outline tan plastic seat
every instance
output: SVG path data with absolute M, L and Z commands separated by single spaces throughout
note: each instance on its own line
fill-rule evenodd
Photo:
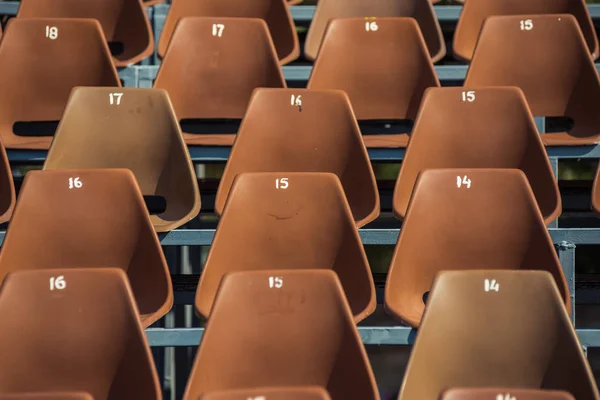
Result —
M 422 324 L 415 341 L 398 400 L 438 400 L 441 393 L 449 387 L 503 387 L 567 391 L 577 400 L 596 400 L 599 395 L 594 378 L 563 303 L 563 297 L 550 274 L 542 271 L 456 271 L 440 273 L 434 284 Z
M 506 400 L 575 400 L 573 396 L 568 393 L 563 391 L 545 390 L 516 389 L 512 388 L 496 388 L 492 389 L 486 388 L 466 388 L 464 389 L 454 389 L 446 391 L 439 400 L 492 400 L 497 399 Z
M 215 203 L 217 214 L 222 212 L 234 178 L 242 172 L 334 172 L 340 179 L 357 225 L 362 226 L 376 219 L 379 214 L 379 195 L 373 170 L 348 98 L 344 92 L 297 89 L 256 89 L 251 99 L 221 179 Z
M 600 101 L 600 79 L 576 19 L 571 15 L 541 15 L 525 19 L 521 16 L 492 17 L 487 19 L 482 30 L 476 51 L 465 81 L 466 87 L 499 86 L 517 86 L 523 89 L 534 116 L 559 117 L 568 117 L 574 121 L 574 127 L 568 132 L 542 134 L 542 141 L 547 145 L 585 145 L 594 144 L 600 141 L 600 116 L 596 106 Z
M 181 20 L 176 29 L 168 51 L 158 72 L 154 87 L 168 90 L 176 115 L 181 119 L 242 119 L 253 91 L 257 87 L 285 88 L 286 84 L 265 22 L 259 19 L 188 17 Z M 236 134 L 191 134 L 184 131 L 184 137 L 187 144 L 194 145 L 232 145 Z M 212 35 L 213 26 L 224 25 L 221 37 Z
M 200 197 L 195 172 L 176 117 L 167 93 L 163 90 L 151 89 L 123 88 L 116 93 L 113 88 L 84 87 L 73 90 L 44 165 L 47 170 L 110 168 L 127 168 L 133 171 L 143 194 L 165 197 L 167 209 L 160 214 L 150 216 L 155 228 L 159 232 L 169 231 L 186 223 L 197 215 L 200 209 Z
M 0 253 L 0 282 L 11 271 L 49 269 L 59 266 L 66 269 L 79 268 L 115 267 L 124 270 L 128 275 L 140 312 L 143 326 L 147 326 L 159 319 L 169 311 L 174 301 L 170 276 L 164 256 L 133 173 L 125 169 L 97 169 L 90 170 L 34 171 L 28 173 L 23 183 L 17 204 Z
M 9 21 L 0 45 L 0 127 L 0 137 L 7 149 L 48 149 L 53 137 L 47 136 L 19 136 L 13 133 L 13 125 L 17 122 L 46 121 L 56 121 L 60 119 L 72 88 L 76 86 L 120 86 L 120 80 L 113 63 L 99 23 L 90 19 L 36 19 L 14 18 Z
M 144 6 L 148 7 L 151 6 L 162 3 L 166 0 L 144 0 Z
M 59 391 L 84 391 L 91 394 L 95 400 L 127 400 L 136 399 L 159 400 L 162 395 L 150 349 L 142 327 L 137 317 L 138 311 L 125 273 L 118 268 L 72 269 L 57 269 L 13 272 L 4 279 L 0 293 L 0 316 L 3 322 L 0 326 L 0 392 L 4 394 L 28 392 Z
M 41 393 L 31 393 L 9 394 L 0 394 L 0 400 L 94 400 L 90 394 L 84 393 L 80 393 L 64 392 L 60 393 L 52 392 L 45 392 Z
M 439 82 L 417 22 L 411 18 L 376 18 L 377 31 L 366 31 L 364 18 L 349 18 L 347 19 L 334 19 L 329 23 L 318 58 L 315 63 L 307 87 L 311 89 L 336 89 L 343 90 L 349 95 L 357 120 L 399 120 L 415 118 L 424 92 L 427 88 L 440 86 Z M 364 135 L 364 141 L 367 147 L 404 147 L 408 142 L 408 135 L 404 134 L 394 135 Z
M 16 194 L 12 172 L 6 151 L 0 140 L 0 223 L 5 223 L 11 219 L 16 201 Z
M 243 0 L 173 0 L 162 31 L 158 46 L 158 54 L 163 58 L 166 54 L 168 45 L 171 41 L 176 27 L 183 17 L 210 17 L 214 19 L 216 24 L 225 24 L 222 34 L 224 39 L 228 33 L 228 24 L 232 21 L 228 18 L 222 22 L 218 21 L 226 17 L 245 18 L 256 18 L 264 20 L 268 27 L 268 31 L 273 40 L 277 56 L 281 64 L 286 64 L 298 58 L 300 52 L 298 37 L 292 17 L 285 0 L 254 0 L 250 2 Z M 212 26 L 207 30 L 205 29 L 202 33 L 198 32 L 198 37 L 204 40 L 212 31 Z M 247 60 L 241 53 L 238 60 L 243 63 Z
M 277 400 L 331 400 L 326 390 L 316 387 L 283 387 L 281 388 L 264 388 L 248 389 L 228 390 L 208 393 L 199 397 L 198 400 L 246 400 L 250 399 Z
M 325 35 L 327 25 L 332 18 L 361 18 L 363 23 L 352 27 L 358 31 L 352 33 L 348 31 L 344 32 L 355 37 L 361 32 L 374 34 L 373 31 L 366 32 L 367 22 L 375 21 L 383 17 L 410 17 L 415 19 L 423 34 L 428 50 L 433 62 L 438 61 L 446 55 L 446 47 L 441 28 L 430 0 L 326 0 L 319 0 L 315 10 L 312 22 L 307 34 L 304 52 L 306 57 L 310 60 L 316 59 Z M 394 56 L 395 50 L 388 47 L 382 50 L 387 57 Z M 376 67 L 381 59 L 369 59 Z M 381 40 L 388 46 L 392 40 L 387 38 Z M 402 40 L 402 35 L 398 34 L 393 41 Z M 376 16 L 376 20 L 371 19 Z
M 404 218 L 416 179 L 420 171 L 428 169 L 461 168 L 520 168 L 527 176 L 546 223 L 552 222 L 560 215 L 562 207 L 560 192 L 544 147 L 522 91 L 514 87 L 486 87 L 473 90 L 463 87 L 450 88 L 433 88 L 426 91 L 410 140 L 394 192 L 394 212 L 400 218 Z
M 17 14 L 17 18 L 92 18 L 99 21 L 107 41 L 118 44 L 122 47 L 113 59 L 117 66 L 123 66 L 136 63 L 151 55 L 154 50 L 154 42 L 151 25 L 141 0 L 88 0 L 84 1 L 78 0 L 22 0 Z
M 591 201 L 593 209 L 598 213 L 600 213 L 600 165 L 599 165 L 593 185 L 591 197 Z
M 465 3 L 462 10 L 455 32 L 453 46 L 454 55 L 461 60 L 470 61 L 473 56 L 482 27 L 486 18 L 493 16 L 520 15 L 519 20 L 531 19 L 524 16 L 537 16 L 543 14 L 573 14 L 583 32 L 586 44 L 594 59 L 598 58 L 599 50 L 598 38 L 585 0 L 478 0 Z M 519 25 L 516 30 L 520 32 Z M 555 62 L 561 60 L 556 58 Z
M 435 276 L 440 270 L 505 269 L 537 269 L 549 271 L 555 278 L 567 310 L 571 311 L 571 298 L 558 257 L 525 174 L 517 169 L 458 169 L 430 170 L 423 171 L 417 180 L 391 264 L 386 283 L 385 298 L 386 308 L 392 315 L 414 327 L 419 326 L 425 306 L 424 295 L 429 291 Z
M 197 290 L 195 303 L 199 313 L 208 318 L 222 277 L 229 272 L 271 269 L 291 270 L 296 269 L 327 269 L 335 271 L 339 276 L 357 323 L 373 312 L 376 304 L 374 283 L 365 253 L 341 184 L 336 175 L 329 173 L 246 173 L 238 175 L 231 189 L 224 212 L 218 226 Z
M 380 400 L 373 374 L 339 279 L 333 271 L 321 270 L 266 270 L 229 274 L 223 279 L 215 305 L 202 339 L 183 399 L 194 400 L 201 394 L 221 390 L 240 389 L 249 387 L 318 386 L 326 388 L 332 399 Z M 294 184 L 294 180 L 290 179 L 290 190 Z M 313 235 L 318 234 L 319 230 L 314 230 Z

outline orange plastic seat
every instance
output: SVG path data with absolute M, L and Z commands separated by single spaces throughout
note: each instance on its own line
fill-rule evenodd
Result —
M 376 219 L 379 214 L 379 195 L 372 167 L 347 95 L 343 92 L 300 89 L 256 89 L 251 99 L 221 179 L 215 202 L 216 213 L 222 213 L 234 178 L 243 172 L 334 172 L 340 179 L 357 225 L 362 226 Z
M 0 282 L 8 273 L 19 270 L 36 270 L 60 267 L 65 269 L 80 268 L 115 267 L 124 270 L 128 275 L 140 312 L 143 326 L 148 326 L 159 319 L 169 311 L 174 301 L 170 276 L 164 256 L 133 173 L 125 169 L 85 170 L 32 171 L 27 174 L 22 186 L 17 204 L 0 253 Z
M 52 392 L 45 392 L 41 393 L 31 393 L 9 394 L 0 394 L 0 400 L 94 400 L 92 396 L 86 393 L 80 393 L 64 392 L 60 393 Z
M 176 117 L 167 93 L 163 90 L 151 89 L 123 88 L 116 93 L 113 88 L 84 87 L 74 89 L 67 105 L 44 165 L 45 170 L 112 168 L 127 168 L 133 171 L 143 194 L 163 197 L 166 201 L 166 210 L 150 217 L 157 232 L 171 231 L 196 217 L 200 209 L 200 196 L 195 172 Z
M 394 212 L 400 218 L 404 218 L 418 173 L 427 169 L 468 168 L 511 168 L 520 169 L 526 174 L 546 223 L 554 221 L 561 214 L 562 204 L 559 189 L 546 152 L 522 91 L 514 87 L 484 87 L 473 90 L 465 87 L 428 89 L 423 99 L 394 191 Z
M 165 56 L 175 30 L 181 19 L 185 17 L 212 17 L 215 24 L 224 24 L 225 28 L 221 31 L 224 39 L 228 34 L 228 26 L 231 22 L 230 18 L 223 19 L 227 17 L 261 19 L 265 21 L 268 27 L 268 31 L 273 40 L 277 56 L 282 65 L 297 59 L 300 53 L 298 37 L 292 17 L 285 0 L 254 0 L 250 2 L 243 0 L 205 0 L 201 1 L 191 0 L 173 0 L 165 21 L 158 45 L 158 53 L 161 57 Z M 198 32 L 198 36 L 201 40 L 205 40 L 210 35 L 213 29 L 211 25 L 206 31 Z M 247 60 L 241 53 L 238 60 L 243 63 Z
M 113 63 L 99 23 L 89 19 L 36 19 L 12 18 L 8 23 L 6 31 L 0 43 L 0 121 L 0 137 L 7 149 L 48 149 L 52 140 L 51 136 L 20 136 L 13 132 L 13 124 L 21 122 L 57 121 L 61 118 L 71 90 L 74 86 L 120 86 L 120 80 Z
M 189 17 L 181 20 L 176 29 L 167 53 L 158 72 L 154 87 L 168 90 L 176 114 L 180 120 L 189 119 L 242 119 L 253 91 L 257 87 L 285 88 L 286 84 L 265 21 L 258 19 Z M 193 134 L 183 129 L 185 142 L 191 145 L 232 145 L 236 134 Z M 223 29 L 219 38 L 219 29 L 215 30 L 216 36 L 212 35 L 213 26 L 218 27 L 222 25 Z
M 144 6 L 148 7 L 151 6 L 162 3 L 166 0 L 144 0 Z
M 215 304 L 200 344 L 184 396 L 184 400 L 196 400 L 201 394 L 215 391 L 255 387 L 318 386 L 326 388 L 332 399 L 380 400 L 373 374 L 339 279 L 334 271 L 318 270 L 266 270 L 228 274 L 222 281 Z M 294 180 L 290 180 L 290 189 L 294 184 Z M 320 232 L 314 229 L 313 235 Z
M 445 392 L 442 396 L 440 400 L 491 400 L 495 399 L 522 400 L 575 400 L 572 395 L 564 391 L 544 390 L 517 389 L 507 388 L 496 388 L 492 389 L 486 388 L 466 388 L 464 389 L 453 389 Z
M 455 387 L 468 388 L 487 387 L 557 390 L 571 393 L 576 400 L 597 400 L 599 395 L 595 381 L 574 328 L 564 306 L 564 298 L 550 273 L 542 271 L 444 271 L 437 276 L 408 364 L 398 400 L 438 400 L 443 391 Z M 518 400 L 529 399 L 517 396 Z
M 569 290 L 555 249 L 526 176 L 522 171 L 515 169 L 429 169 L 419 174 L 392 260 L 386 283 L 385 298 L 386 309 L 395 317 L 415 327 L 419 326 L 425 306 L 424 295 L 428 292 L 437 273 L 443 270 L 501 269 L 512 270 L 540 269 L 551 272 L 558 285 L 566 309 L 571 310 L 571 300 Z
M 599 45 L 593 22 L 589 13 L 585 0 L 479 0 L 464 3 L 454 35 L 453 47 L 454 55 L 461 60 L 470 61 L 473 56 L 484 21 L 489 17 L 496 16 L 520 15 L 519 20 L 531 19 L 524 16 L 537 16 L 543 14 L 572 14 L 576 19 L 584 35 L 586 44 L 595 59 L 599 56 Z
M 0 141 L 0 223 L 5 223 L 11 219 L 16 201 L 16 194 L 12 171 L 5 148 Z
M 151 55 L 154 50 L 154 42 L 151 25 L 141 0 L 88 0 L 84 1 L 78 0 L 22 0 L 17 14 L 17 18 L 92 18 L 98 20 L 102 27 L 106 40 L 119 46 L 113 60 L 118 67 L 136 63 Z
M 52 391 L 87 392 L 96 400 L 127 400 L 136 399 L 159 400 L 162 395 L 150 349 L 142 327 L 137 317 L 138 311 L 125 273 L 117 268 L 73 269 L 58 269 L 21 271 L 12 273 L 5 278 L 0 289 L 0 316 L 3 322 L 0 326 L 0 392 L 4 394 Z M 36 399 L 58 399 L 58 397 L 37 397 Z M 61 397 L 66 400 L 74 397 Z
M 315 60 L 319 52 L 326 30 L 327 25 L 332 18 L 362 18 L 362 24 L 353 25 L 352 31 L 346 30 L 345 34 L 360 38 L 360 32 L 378 32 L 372 29 L 374 25 L 368 25 L 374 22 L 379 25 L 377 21 L 382 17 L 410 17 L 415 19 L 423 34 L 427 48 L 433 62 L 437 62 L 446 55 L 446 47 L 441 28 L 430 0 L 405 0 L 401 1 L 393 0 L 319 0 L 306 38 L 305 55 L 309 60 Z M 388 47 L 383 50 L 386 57 L 393 57 L 396 50 Z M 381 38 L 385 45 L 391 44 L 387 38 Z M 370 59 L 376 66 L 381 59 Z M 398 35 L 394 40 L 403 40 L 402 35 Z
M 600 165 L 599 165 L 593 185 L 592 192 L 591 197 L 592 195 L 591 201 L 593 209 L 598 213 L 600 213 Z
M 352 312 L 357 322 L 365 318 L 373 312 L 376 304 L 374 283 L 365 253 L 340 181 L 333 173 L 245 173 L 237 176 L 232 187 L 199 282 L 195 302 L 198 312 L 208 318 L 222 277 L 229 272 L 271 269 L 291 270 L 296 269 L 329 269 L 335 271 L 339 276 L 349 301 Z
M 429 87 L 436 87 L 440 85 L 417 22 L 411 18 L 376 18 L 378 30 L 365 30 L 365 18 L 349 18 L 347 19 L 334 19 L 329 23 L 318 58 L 315 63 L 307 87 L 311 89 L 336 89 L 343 90 L 349 95 L 357 120 L 415 120 L 423 92 Z M 396 134 L 394 135 L 365 135 L 363 139 L 367 147 L 404 147 L 408 142 L 408 134 Z
M 523 90 L 534 116 L 555 117 L 568 117 L 574 122 L 573 128 L 566 132 L 543 134 L 542 141 L 547 145 L 589 145 L 599 142 L 600 126 L 600 116 L 595 105 L 600 102 L 600 79 L 576 19 L 571 15 L 543 15 L 527 18 L 520 16 L 489 17 L 482 30 L 476 51 L 466 77 L 465 86 L 474 88 L 485 86 L 518 86 Z
M 264 388 L 248 389 L 228 390 L 208 393 L 199 397 L 198 400 L 245 400 L 249 399 L 280 400 L 330 400 L 328 393 L 324 389 L 316 387 L 284 387 L 280 388 Z

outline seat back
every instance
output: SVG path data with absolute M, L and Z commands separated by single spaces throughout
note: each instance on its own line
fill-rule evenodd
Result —
M 513 388 L 467 388 L 463 389 L 452 389 L 447 391 L 441 396 L 440 400 L 489 400 L 495 399 L 536 400 L 576 400 L 569 393 L 561 391 L 545 390 L 515 389 Z
M 40 393 L 29 393 L 7 394 L 0 394 L 0 400 L 94 400 L 90 394 L 84 393 L 78 392 L 80 393 L 66 392 L 59 393 L 53 392 L 42 392 Z
M 198 400 L 245 400 L 249 399 L 280 400 L 331 400 L 328 394 L 324 389 L 316 387 L 282 387 L 278 388 L 267 388 L 245 389 L 220 391 L 208 393 L 199 397 Z

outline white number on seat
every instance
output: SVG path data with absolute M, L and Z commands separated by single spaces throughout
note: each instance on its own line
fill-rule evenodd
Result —
M 496 280 L 492 279 L 493 280 L 485 279 L 484 284 L 484 288 L 485 292 L 487 292 L 494 291 L 499 292 L 499 284 Z
M 75 189 L 77 189 L 82 187 L 83 185 L 79 177 L 74 177 L 76 178 L 69 178 L 69 189 L 77 188 Z
M 223 29 L 224 31 L 225 25 L 223 24 L 213 24 L 212 29 L 212 34 L 213 36 L 222 37 Z
M 289 186 L 288 178 L 283 178 L 279 179 L 276 179 L 276 189 L 287 189 Z
M 500 394 L 499 393 L 496 397 L 496 400 L 517 400 L 516 397 L 512 396 L 509 394 L 504 395 Z
M 527 30 L 525 31 L 529 31 L 533 29 L 533 21 L 530 19 L 526 19 L 528 20 L 521 20 L 520 23 L 520 28 L 522 31 Z
M 475 100 L 475 91 L 463 91 L 462 94 L 462 101 L 465 102 L 474 102 Z
M 373 21 L 369 22 L 368 20 L 365 24 L 365 28 L 367 32 L 372 31 L 378 31 L 378 27 L 377 22 Z
M 51 277 L 50 280 L 50 289 L 51 291 L 56 290 L 62 290 L 66 288 L 66 282 L 63 275 L 56 277 Z
M 457 187 L 460 188 L 465 185 L 467 189 L 470 189 L 471 185 L 471 181 L 466 175 L 463 177 L 457 176 Z
M 283 285 L 283 278 L 279 277 L 269 277 L 269 287 L 278 289 L 282 287 Z
M 296 95 L 291 95 L 291 105 L 294 106 L 302 106 L 302 95 L 294 96 Z
M 120 105 L 123 94 L 124 93 L 110 93 L 109 98 L 111 106 L 112 105 L 117 104 L 115 105 Z
M 54 40 L 58 38 L 58 28 L 56 27 L 46 26 L 46 37 L 52 39 L 50 40 Z

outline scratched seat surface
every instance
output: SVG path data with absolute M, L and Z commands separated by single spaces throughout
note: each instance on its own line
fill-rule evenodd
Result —
M 172 305 L 173 295 L 170 276 L 164 256 L 133 173 L 125 169 L 96 169 L 89 170 L 31 171 L 25 177 L 12 220 L 6 234 L 0 254 L 0 280 L 4 279 L 8 273 L 20 270 L 36 270 L 57 268 L 82 268 L 115 267 L 124 270 L 127 274 L 140 311 L 140 317 L 144 326 L 148 326 L 168 312 Z
M 435 281 L 421 327 L 416 337 L 398 400 L 437 400 L 444 390 L 454 387 L 500 387 L 567 391 L 577 400 L 596 400 L 599 395 L 590 367 L 564 305 L 564 297 L 550 274 L 542 271 L 497 271 L 456 271 L 440 273 Z
M 73 90 L 43 168 L 49 170 L 111 168 L 126 168 L 132 170 L 143 194 L 163 197 L 166 201 L 166 209 L 158 215 L 152 215 L 151 219 L 156 230 L 162 232 L 174 229 L 188 222 L 197 215 L 200 209 L 200 196 L 195 172 L 176 117 L 167 93 L 163 90 L 151 89 L 122 88 L 116 94 L 114 88 L 82 87 Z
M 395 213 L 400 219 L 404 217 L 419 172 L 428 169 L 461 168 L 519 168 L 526 174 L 546 223 L 555 220 L 561 214 L 562 204 L 559 189 L 546 152 L 522 91 L 514 87 L 483 87 L 472 90 L 468 87 L 428 89 L 421 105 L 395 188 L 393 202 Z
M 315 60 L 318 56 L 321 45 L 326 31 L 327 25 L 331 19 L 344 18 L 362 18 L 362 25 L 356 25 L 354 29 L 364 31 L 368 23 L 378 20 L 382 17 L 410 17 L 415 19 L 423 34 L 428 50 L 433 62 L 439 61 L 446 53 L 445 43 L 440 25 L 433 8 L 429 0 L 372 0 L 368 1 L 358 0 L 319 0 L 309 29 L 307 34 L 304 52 L 306 57 L 310 60 Z M 372 61 L 376 64 L 382 59 L 373 59 Z M 388 52 L 392 53 L 396 51 L 392 47 Z M 387 42 L 387 36 L 380 39 Z M 402 39 L 401 34 L 395 39 Z M 349 31 L 344 34 L 351 34 Z
M 225 17 L 240 18 L 257 18 L 265 21 L 270 35 L 273 39 L 277 57 L 282 65 L 297 59 L 300 53 L 298 37 L 292 17 L 285 0 L 254 0 L 250 2 L 243 0 L 205 0 L 201 1 L 191 0 L 173 0 L 166 18 L 158 45 L 158 52 L 161 57 L 165 56 L 169 44 L 180 20 L 185 17 L 215 17 L 215 23 L 224 23 L 217 21 Z M 246 57 L 240 54 L 239 61 L 246 61 Z M 222 34 L 228 35 L 225 29 Z M 213 27 L 209 27 L 208 34 Z
M 61 392 L 61 393 L 46 391 L 42 393 L 30 393 L 8 394 L 0 394 L 0 400 L 95 400 L 90 394 L 86 393 Z
M 286 85 L 266 23 L 262 19 L 239 18 L 224 18 L 188 17 L 181 20 L 176 29 L 170 45 L 156 77 L 154 87 L 167 90 L 171 99 L 176 114 L 180 120 L 188 119 L 201 120 L 230 119 L 242 119 L 253 91 L 257 87 L 285 88 Z M 194 134 L 183 128 L 185 143 L 195 145 L 232 145 L 236 134 Z
M 60 119 L 72 88 L 76 86 L 120 86 L 120 81 L 99 23 L 89 19 L 36 19 L 14 18 L 9 21 L 0 45 L 0 126 L 0 139 L 8 149 L 48 149 L 53 137 L 41 133 L 38 128 L 26 136 L 15 134 L 13 124 L 27 122 L 57 121 Z
M 472 59 L 484 21 L 490 16 L 521 15 L 518 20 L 526 20 L 531 18 L 527 16 L 536 16 L 544 14 L 572 14 L 576 19 L 583 33 L 587 47 L 594 59 L 598 58 L 599 52 L 597 35 L 585 0 L 480 0 L 471 2 L 466 2 L 462 9 L 458 23 L 455 30 L 453 46 L 454 55 L 458 58 L 467 61 Z
M 244 172 L 334 172 L 340 179 L 355 220 L 360 227 L 379 216 L 379 195 L 372 167 L 347 95 L 341 91 L 295 89 L 256 89 L 252 97 L 239 130 L 219 186 L 215 203 L 215 210 L 221 214 L 235 177 Z
M 17 18 L 93 18 L 100 22 L 106 39 L 109 43 L 113 43 L 119 47 L 113 59 L 117 66 L 125 66 L 136 63 L 152 54 L 154 50 L 154 42 L 151 25 L 141 0 L 88 0 L 84 1 L 76 0 L 22 0 L 17 14 Z
M 413 120 L 416 116 L 424 91 L 429 87 L 436 87 L 440 85 L 417 22 L 411 18 L 376 18 L 377 30 L 366 29 L 365 18 L 332 19 L 326 31 L 321 49 L 313 68 L 307 87 L 311 89 L 334 89 L 343 90 L 349 95 L 357 120 Z M 408 141 L 408 134 L 378 134 L 364 136 L 366 147 L 405 147 Z
M 571 119 L 573 127 L 563 132 L 547 133 L 541 136 L 545 145 L 585 145 L 594 144 L 599 141 L 600 127 L 600 115 L 595 106 L 600 100 L 600 80 L 586 42 L 575 18 L 571 14 L 533 16 L 525 20 L 523 16 L 498 16 L 488 18 L 483 27 L 478 44 L 465 81 L 465 85 L 473 88 L 485 86 L 518 86 L 523 90 L 534 116 L 543 117 L 561 117 Z
M 439 271 L 446 270 L 499 269 L 520 270 L 539 269 L 551 272 L 558 285 L 566 309 L 571 310 L 570 293 L 555 249 L 525 174 L 517 169 L 430 169 L 421 173 L 417 181 L 394 253 L 386 282 L 385 299 L 386 308 L 392 315 L 414 327 L 419 326 L 425 306 L 425 297 L 430 289 L 434 278 Z
M 250 387 L 315 386 L 326 388 L 332 400 L 355 399 L 380 400 L 374 376 L 339 279 L 333 271 L 321 270 L 291 270 L 287 269 L 231 273 L 224 278 L 200 344 L 183 400 L 196 400 L 200 394 L 221 390 L 240 389 Z M 295 181 L 290 179 L 290 189 Z
M 440 400 L 501 400 L 575 400 L 572 395 L 564 391 L 525 389 L 501 388 L 465 388 L 463 389 L 452 389 L 447 391 L 441 396 Z
M 219 284 L 223 276 L 229 272 L 274 269 L 279 269 L 283 272 L 298 269 L 327 269 L 335 271 L 339 276 L 357 323 L 375 310 L 375 289 L 368 262 L 353 218 L 341 184 L 336 175 L 328 173 L 247 173 L 238 175 L 232 187 L 213 240 L 197 290 L 195 303 L 199 313 L 206 317 L 210 315 Z
M 208 393 L 199 397 L 198 400 L 246 400 L 250 399 L 277 400 L 331 400 L 326 390 L 316 387 L 281 387 L 279 388 L 265 388 L 243 389 L 219 391 Z
M 81 391 L 91 394 L 95 400 L 126 400 L 137 399 L 160 400 L 162 396 L 150 349 L 142 327 L 137 316 L 138 312 L 126 274 L 118 268 L 75 269 L 60 269 L 36 270 L 13 272 L 5 278 L 0 289 L 0 317 L 4 321 L 0 326 L 0 393 L 7 394 L 29 392 L 58 391 Z M 71 397 L 60 398 L 65 400 L 86 399 L 91 397 Z M 40 399 L 60 399 L 55 397 L 36 397 Z

